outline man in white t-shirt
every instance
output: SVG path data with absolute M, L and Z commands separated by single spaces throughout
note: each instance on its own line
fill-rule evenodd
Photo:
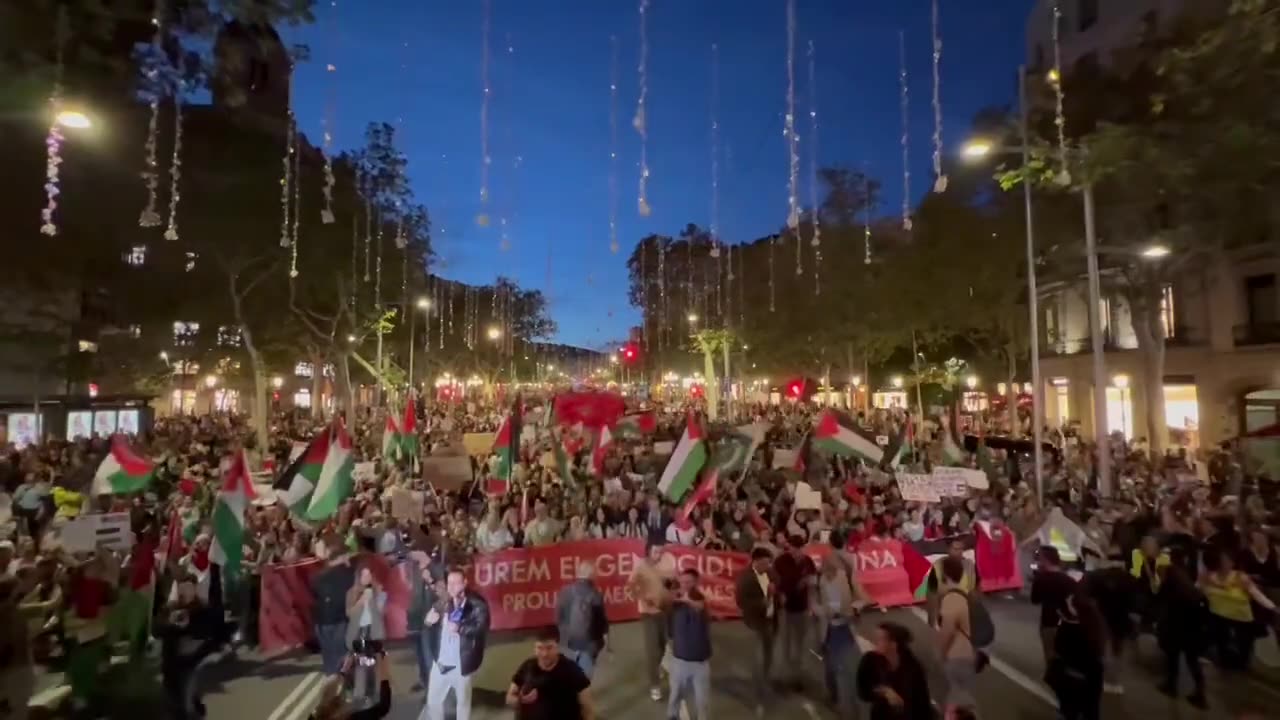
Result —
M 976 708 L 976 653 L 970 639 L 972 633 L 970 625 L 969 598 L 963 587 L 965 567 L 962 561 L 952 556 L 948 556 L 942 560 L 941 598 L 939 603 L 938 620 L 940 651 L 944 674 L 948 684 L 946 703 L 948 711 L 960 707 Z

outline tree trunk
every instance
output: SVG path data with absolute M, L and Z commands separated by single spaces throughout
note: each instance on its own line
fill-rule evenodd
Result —
M 1165 417 L 1164 382 L 1166 343 L 1159 310 L 1163 289 L 1158 283 L 1140 288 L 1142 292 L 1136 292 L 1129 298 L 1131 315 L 1142 361 L 1144 401 L 1148 446 L 1152 458 L 1160 458 L 1168 442 L 1168 429 Z
M 1005 351 L 1008 365 L 1007 370 L 1008 377 L 1006 391 L 1006 409 L 1008 417 L 1008 428 L 1011 435 L 1017 437 L 1019 428 L 1017 408 L 1018 390 L 1018 385 L 1016 381 L 1017 367 L 1017 351 L 1015 345 L 1010 344 L 1005 347 Z
M 324 405 L 322 397 L 325 375 L 324 377 L 325 357 L 317 350 L 313 349 L 310 355 L 310 361 L 312 365 L 311 392 L 311 418 L 318 420 L 324 417 Z
M 708 343 L 703 345 L 704 359 L 704 375 L 706 379 L 705 397 L 707 406 L 707 416 L 710 421 L 716 421 L 719 416 L 719 398 L 718 391 L 719 385 L 715 370 L 715 354 L 716 347 Z
M 347 423 L 351 422 L 355 415 L 355 394 L 351 379 L 349 356 L 345 351 L 338 355 L 335 371 L 339 393 L 340 402 L 336 402 L 346 414 Z
M 252 332 L 245 319 L 243 309 L 243 298 L 257 282 L 249 282 L 244 290 L 238 287 L 239 274 L 235 272 L 229 272 L 229 288 L 233 314 L 240 332 L 244 347 L 249 359 L 254 382 L 251 423 L 259 451 L 269 447 L 270 413 L 267 390 L 268 379 L 260 351 L 256 346 Z

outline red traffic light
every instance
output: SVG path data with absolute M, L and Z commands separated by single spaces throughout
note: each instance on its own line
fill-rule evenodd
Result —
M 638 346 L 634 343 L 626 343 L 620 350 L 620 352 L 623 362 L 630 364 L 637 360 L 639 353 Z
M 795 397 L 800 397 L 802 392 L 802 384 L 798 382 L 793 382 L 789 387 L 789 392 L 790 396 Z

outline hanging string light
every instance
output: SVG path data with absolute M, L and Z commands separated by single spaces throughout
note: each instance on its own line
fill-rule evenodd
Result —
M 647 13 L 650 0 L 640 0 L 638 9 L 639 13 L 639 25 L 640 51 L 638 68 L 639 88 L 637 107 L 632 123 L 641 140 L 640 155 L 640 170 L 637 203 L 640 217 L 647 217 L 652 213 L 647 197 L 647 184 L 650 172 L 647 162 L 647 129 L 646 106 L 648 90 L 648 77 L 647 73 L 648 57 Z
M 943 46 L 940 30 L 940 19 L 939 0 L 933 0 L 931 18 L 933 52 L 932 56 L 933 88 L 932 104 L 934 117 L 933 152 L 933 167 L 935 178 L 934 191 L 938 193 L 945 192 L 948 182 L 942 166 L 943 148 L 943 127 L 940 88 L 940 64 Z
M 721 276 L 722 272 L 719 230 L 719 128 L 718 119 L 719 97 L 719 61 L 718 44 L 713 43 L 711 47 L 711 121 L 710 125 L 711 169 L 710 256 L 715 259 L 715 285 L 716 313 L 723 319 Z
M 642 339 L 647 347 L 650 341 L 649 323 L 652 319 L 648 276 L 647 271 L 647 263 L 648 245 L 647 241 L 642 240 L 639 248 L 640 274 L 642 293 L 641 301 L 642 307 Z
M 619 66 L 619 45 L 616 35 L 610 35 L 611 48 L 610 73 L 610 99 L 609 114 L 610 136 L 609 171 L 608 189 L 609 193 L 609 249 L 612 254 L 617 254 L 620 248 L 617 237 L 617 208 L 618 204 L 617 151 L 618 84 Z
M 163 93 L 160 77 L 160 64 L 164 56 L 162 44 L 165 7 L 165 0 L 157 0 L 154 6 L 151 21 L 153 28 L 151 51 L 147 59 L 146 75 L 149 95 L 149 121 L 144 153 L 144 169 L 142 174 L 147 190 L 147 202 L 139 217 L 139 226 L 145 228 L 160 227 L 162 219 L 157 209 L 159 176 L 158 163 L 158 130 L 160 106 L 160 99 Z
M 333 189 L 335 185 L 335 178 L 332 165 L 332 145 L 336 111 L 336 64 L 326 63 L 327 95 L 322 134 L 324 165 L 324 183 L 323 187 L 324 205 L 321 211 L 322 223 L 327 225 L 335 222 L 335 215 L 333 211 Z M 337 0 L 331 0 L 331 38 L 338 38 Z M 333 45 L 338 45 L 334 40 Z
M 451 280 L 446 287 L 448 310 L 448 332 L 451 338 L 454 334 L 453 324 L 454 312 L 455 285 Z
M 746 276 L 745 271 L 744 247 L 739 246 L 737 255 L 738 259 L 738 271 L 737 276 L 738 280 L 737 285 L 739 296 L 738 308 L 739 314 L 739 327 L 745 329 L 745 314 L 744 289 Z
M 815 295 L 819 295 L 821 291 L 820 267 L 822 262 L 821 241 L 821 214 L 818 202 L 818 183 L 817 150 L 818 128 L 816 94 L 817 95 L 815 46 L 813 40 L 808 41 L 808 66 L 810 133 L 809 150 L 810 176 L 810 202 L 812 209 L 812 235 L 811 244 L 814 249 L 814 279 Z
M 384 222 L 381 210 L 379 208 L 377 218 L 376 256 L 375 263 L 375 284 L 374 291 L 375 295 L 374 304 L 377 313 L 380 318 L 384 311 L 384 307 L 382 301 L 382 271 L 383 249 L 383 226 Z
M 357 290 L 359 282 L 358 263 L 359 233 L 359 223 L 358 214 L 353 211 L 351 218 L 352 239 L 351 246 L 351 264 L 352 268 L 351 285 L 350 306 L 354 310 L 357 303 Z
M 872 241 L 871 224 L 871 219 L 873 211 L 873 203 L 871 185 L 869 179 L 866 174 L 864 166 L 863 178 L 864 198 L 864 265 L 870 265 L 872 261 L 872 250 L 871 245 Z
M 909 81 L 906 61 L 905 38 L 904 32 L 899 31 L 899 53 L 900 63 L 899 74 L 900 96 L 902 169 L 903 174 L 902 217 L 902 226 L 904 231 L 911 232 L 913 225 L 910 208 L 911 185 L 909 138 L 910 103 L 909 94 Z
M 1067 145 L 1066 140 L 1066 122 L 1064 112 L 1064 92 L 1062 78 L 1060 34 L 1061 34 L 1062 15 L 1059 2 L 1055 0 L 1053 7 L 1052 37 L 1054 57 L 1054 67 L 1050 77 L 1051 84 L 1055 91 L 1055 123 L 1057 132 L 1059 161 L 1061 168 L 1058 179 L 1061 184 L 1066 185 L 1070 183 L 1070 175 L 1068 167 Z
M 659 301 L 658 305 L 659 313 L 658 329 L 659 333 L 659 348 L 663 346 L 666 333 L 667 323 L 666 271 L 665 263 L 666 251 L 666 244 L 662 238 L 656 239 L 658 251 L 658 271 Z
M 293 211 L 291 219 L 290 266 L 289 278 L 296 278 L 298 274 L 297 265 L 300 240 L 299 236 L 301 213 L 301 187 L 302 183 L 301 170 L 301 150 L 299 144 L 299 136 L 295 128 L 292 153 L 293 157 Z
M 491 0 L 482 0 L 482 54 L 481 65 L 482 99 L 480 119 L 481 129 L 481 169 L 480 210 L 475 221 L 479 227 L 487 227 L 489 223 L 488 211 L 489 193 L 489 170 L 491 162 L 489 139 L 489 113 L 491 90 L 489 79 L 490 55 Z
M 439 340 L 438 349 L 444 349 L 444 343 L 446 324 L 446 318 L 444 312 L 444 306 L 443 301 L 444 299 L 443 280 L 437 276 L 434 285 L 434 306 L 440 316 L 439 327 Z
M 787 79 L 786 112 L 784 120 L 784 138 L 787 143 L 789 176 L 788 183 L 788 206 L 787 229 L 796 235 L 796 263 L 795 274 L 799 277 L 803 272 L 803 250 L 799 230 L 799 209 L 798 188 L 799 162 L 798 137 L 795 126 L 795 70 L 796 0 L 788 0 L 786 8 L 787 18 Z
M 180 68 L 176 91 L 173 98 L 174 112 L 174 141 L 170 169 L 170 194 L 168 210 L 168 224 L 163 236 L 165 240 L 172 241 L 179 240 L 177 213 L 180 200 L 181 158 L 183 133 L 183 95 L 185 91 L 185 81 L 182 77 Z
M 55 33 L 55 77 L 49 100 L 51 120 L 46 139 L 46 177 L 44 187 L 46 194 L 46 204 L 41 213 L 42 224 L 40 230 L 42 234 L 52 237 L 58 235 L 58 227 L 55 221 L 55 215 L 58 205 L 57 199 L 60 194 L 60 184 L 61 146 L 64 139 L 59 115 L 61 111 L 64 64 L 63 52 L 69 29 L 66 6 L 59 6 L 59 13 Z
M 296 128 L 292 108 L 292 82 L 293 66 L 291 62 L 288 83 L 289 108 L 286 118 L 285 152 L 282 161 L 281 198 L 282 214 L 281 230 L 279 243 L 281 248 L 288 248 L 292 241 L 290 216 L 291 208 L 291 194 L 293 179 L 293 157 L 295 149 L 295 142 Z
M 373 192 L 373 179 L 367 170 L 364 174 L 365 189 L 362 196 L 365 214 L 364 263 L 363 281 L 367 284 L 371 279 L 371 259 L 373 224 L 373 209 L 371 205 L 371 196 Z

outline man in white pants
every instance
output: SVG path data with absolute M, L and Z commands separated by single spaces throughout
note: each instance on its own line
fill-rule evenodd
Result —
M 451 570 L 446 579 L 447 596 L 442 606 L 433 607 L 427 612 L 425 633 L 432 661 L 428 686 L 427 699 L 419 720 L 445 720 L 444 703 L 451 689 L 456 694 L 456 720 L 470 720 L 471 701 L 474 673 L 482 664 L 490 620 L 488 608 L 482 597 L 468 590 L 465 577 L 461 570 Z

